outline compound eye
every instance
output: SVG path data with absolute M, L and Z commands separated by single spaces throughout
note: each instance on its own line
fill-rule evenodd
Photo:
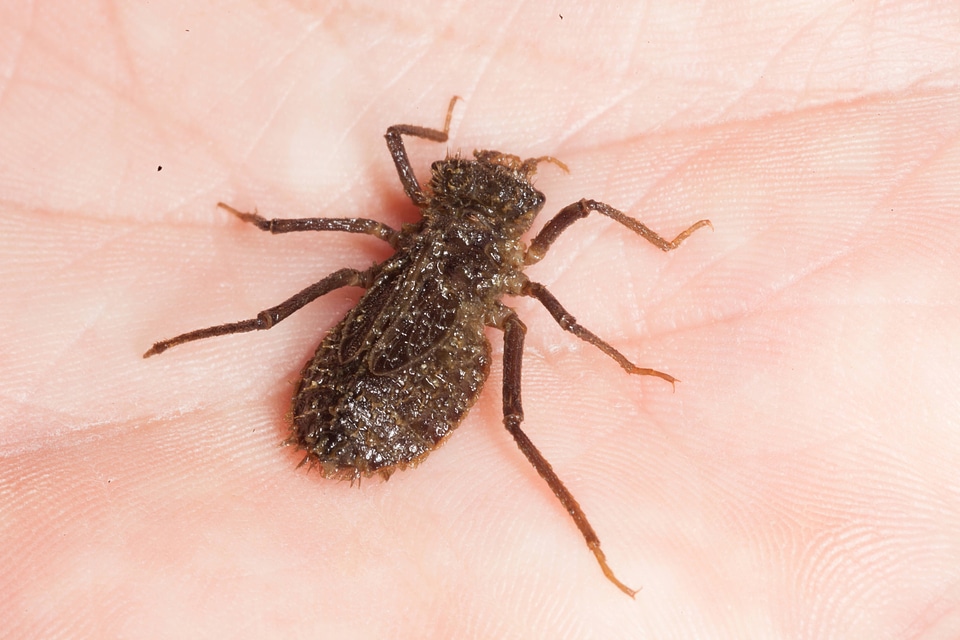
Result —
M 542 193 L 532 190 L 518 195 L 519 207 L 521 209 L 520 213 L 531 211 L 538 211 L 543 205 L 545 201 L 545 197 Z
M 545 201 L 545 195 L 535 190 L 530 203 L 530 207 L 535 209 L 539 209 L 544 205 Z

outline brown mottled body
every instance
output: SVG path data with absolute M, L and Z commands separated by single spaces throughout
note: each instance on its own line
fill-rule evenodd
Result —
M 630 373 L 656 376 L 673 383 L 675 378 L 656 370 L 637 367 L 610 345 L 577 323 L 545 286 L 527 279 L 522 268 L 540 260 L 562 231 L 594 210 L 617 221 L 666 252 L 675 248 L 694 231 L 711 223 L 702 219 L 669 242 L 638 221 L 601 202 L 582 200 L 563 208 L 527 246 L 521 241 L 546 201 L 530 182 L 540 162 L 562 163 L 550 157 L 525 159 L 494 151 L 476 151 L 474 160 L 451 158 L 433 163 L 429 188 L 422 190 L 409 162 L 402 139 L 404 135 L 445 142 L 456 97 L 450 103 L 443 131 L 405 124 L 389 127 L 385 138 L 406 193 L 421 210 L 422 219 L 397 231 L 374 220 L 354 218 L 268 219 L 219 205 L 243 220 L 274 233 L 310 230 L 333 230 L 369 234 L 388 242 L 397 250 L 391 258 L 364 271 L 341 269 L 254 318 L 193 331 L 155 344 L 143 357 L 151 356 L 183 343 L 225 334 L 268 329 L 318 297 L 343 286 L 360 286 L 368 289 L 355 307 L 329 332 L 304 370 L 293 403 L 293 431 L 288 442 L 307 452 L 305 459 L 327 476 L 353 480 L 371 474 L 389 475 L 420 462 L 457 427 L 477 398 L 489 373 L 490 346 L 483 332 L 486 325 L 504 330 L 503 414 L 505 427 L 572 517 L 607 578 L 632 597 L 636 592 L 617 580 L 607 563 L 599 540 L 578 503 L 520 427 L 523 417 L 520 389 L 523 342 L 526 329 L 514 311 L 500 301 L 504 295 L 525 295 L 538 299 L 564 329 L 601 349 Z
M 377 472 L 387 477 L 395 470 L 414 465 L 431 452 L 459 424 L 476 399 L 489 373 L 490 346 L 482 330 L 485 325 L 498 326 L 503 313 L 499 300 L 505 293 L 520 294 L 523 282 L 517 276 L 523 266 L 525 248 L 519 240 L 541 208 L 545 198 L 512 169 L 502 165 L 519 159 L 490 153 L 481 161 L 450 159 L 433 163 L 430 195 L 419 222 L 405 226 L 396 239 L 397 254 L 372 270 L 372 284 L 361 300 L 327 336 L 303 372 L 293 407 L 294 434 L 291 439 L 326 475 L 353 478 Z

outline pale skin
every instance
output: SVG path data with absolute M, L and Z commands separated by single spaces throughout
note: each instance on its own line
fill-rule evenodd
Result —
M 15 30 L 0 105 L 2 323 L 0 417 L 0 620 L 19 637 L 517 637 L 951 637 L 960 608 L 960 438 L 954 389 L 958 374 L 958 174 L 957 26 L 921 6 L 869 15 L 825 5 L 742 18 L 734 6 L 699 15 L 661 15 L 649 7 L 618 13 L 501 8 L 390 12 L 356 8 L 333 14 L 236 5 L 193 8 L 62 7 L 57 18 L 9 7 L 0 20 Z M 296 374 L 322 336 L 362 292 L 346 288 L 314 303 L 270 331 L 187 344 L 145 361 L 140 356 L 156 340 L 213 324 L 246 319 L 342 266 L 364 267 L 390 253 L 377 239 L 327 232 L 270 236 L 216 208 L 218 200 L 270 217 L 365 216 L 397 227 L 417 216 L 399 184 L 382 136 L 391 123 L 439 127 L 451 95 L 461 95 L 448 144 L 407 143 L 422 184 L 432 159 L 477 148 L 562 159 L 571 173 L 545 163 L 536 182 L 548 199 L 539 223 L 582 196 L 608 202 L 669 238 L 703 217 L 714 223 L 667 254 L 599 215 L 577 222 L 527 274 L 546 285 L 579 321 L 637 363 L 679 377 L 675 392 L 661 379 L 628 375 L 606 355 L 562 331 L 534 299 L 506 299 L 527 325 L 523 427 L 581 503 L 619 579 L 641 591 L 633 601 L 605 580 L 573 524 L 501 426 L 500 331 L 490 330 L 495 365 L 486 389 L 460 430 L 419 468 L 352 487 L 297 470 L 298 454 L 281 446 Z

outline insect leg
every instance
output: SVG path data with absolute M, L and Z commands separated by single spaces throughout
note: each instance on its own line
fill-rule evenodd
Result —
M 541 260 L 554 241 L 570 226 L 578 220 L 586 217 L 592 210 L 609 217 L 630 229 L 665 252 L 675 249 L 696 230 L 705 226 L 713 227 L 709 220 L 701 220 L 695 223 L 671 240 L 667 240 L 639 221 L 604 203 L 593 200 L 582 199 L 565 207 L 543 227 L 532 242 L 525 256 L 525 262 L 528 266 Z
M 612 346 L 579 324 L 574 316 L 570 314 L 544 285 L 531 281 L 527 281 L 522 288 L 521 294 L 536 298 L 548 311 L 562 328 L 579 338 L 597 347 L 617 362 L 625 370 L 631 374 L 655 376 L 674 384 L 679 380 L 670 375 L 653 369 L 639 367 L 630 362 L 627 358 Z
M 403 135 L 418 137 L 437 142 L 445 142 L 448 138 L 449 129 L 455 104 L 459 97 L 454 95 L 449 104 L 443 130 L 434 129 L 413 125 L 400 124 L 388 127 L 385 137 L 390 152 L 407 196 L 418 206 L 427 203 L 427 197 L 422 190 L 411 166 L 402 139 Z
M 373 220 L 361 218 L 313 218 L 291 219 L 266 219 L 256 213 L 248 213 L 242 212 L 220 201 L 217 206 L 233 214 L 245 222 L 253 224 L 263 231 L 268 231 L 274 234 L 302 231 L 340 231 L 352 233 L 362 233 L 377 237 L 393 245 L 400 232 L 387 225 Z
M 369 286 L 370 270 L 363 272 L 348 268 L 337 271 L 318 282 L 311 285 L 280 304 L 257 313 L 256 318 L 214 326 L 185 333 L 170 339 L 157 342 L 142 356 L 146 358 L 161 353 L 172 347 L 189 342 L 224 335 L 259 330 L 268 330 L 301 308 L 319 297 L 344 286 Z
M 617 578 L 607 563 L 605 555 L 602 551 L 600 541 L 579 504 L 554 471 L 549 463 L 522 430 L 523 412 L 521 398 L 521 369 L 524 339 L 526 327 L 511 309 L 507 312 L 501 323 L 504 332 L 503 381 L 503 403 L 504 423 L 506 428 L 514 438 L 519 448 L 548 485 L 566 510 L 570 514 L 590 549 L 595 556 L 605 576 L 623 592 L 633 597 L 637 591 L 628 587 Z

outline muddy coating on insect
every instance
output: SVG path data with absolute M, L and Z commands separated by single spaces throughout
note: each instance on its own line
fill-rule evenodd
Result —
M 342 321 L 329 331 L 304 369 L 293 402 L 293 428 L 288 443 L 306 452 L 303 460 L 326 476 L 353 481 L 372 474 L 388 478 L 394 471 L 417 465 L 449 436 L 476 401 L 489 374 L 491 348 L 483 330 L 488 326 L 503 330 L 503 412 L 505 428 L 573 520 L 607 579 L 631 597 L 637 593 L 616 577 L 582 508 L 522 429 L 521 370 L 526 328 L 515 312 L 500 301 L 505 294 L 535 297 L 566 332 L 599 348 L 630 374 L 656 376 L 672 384 L 677 380 L 667 373 L 634 365 L 625 355 L 578 323 L 544 285 L 528 279 L 522 269 L 541 260 L 558 237 L 575 222 L 595 212 L 611 218 L 665 252 L 675 249 L 696 230 L 712 224 L 707 220 L 698 221 L 669 241 L 642 223 L 605 203 L 584 199 L 566 206 L 547 222 L 527 247 L 521 240 L 544 205 L 545 197 L 530 184 L 539 164 L 547 162 L 566 170 L 565 164 L 549 156 L 528 158 L 487 150 L 474 152 L 474 159 L 450 158 L 433 163 L 429 187 L 422 189 L 406 154 L 403 136 L 446 142 L 456 97 L 450 101 L 443 130 L 410 125 L 389 126 L 385 138 L 406 195 L 421 209 L 421 219 L 398 231 L 378 221 L 361 218 L 266 219 L 219 202 L 218 206 L 245 222 L 269 232 L 332 231 L 367 234 L 388 242 L 395 250 L 394 256 L 365 270 L 342 268 L 252 318 L 191 331 L 154 344 L 144 355 L 145 359 L 178 345 L 215 336 L 270 329 L 315 299 L 344 286 L 358 286 L 368 290 Z
M 350 480 L 375 473 L 387 477 L 395 470 L 415 465 L 432 451 L 455 429 L 475 402 L 489 373 L 491 347 L 484 334 L 484 326 L 498 324 L 495 311 L 503 294 L 519 295 L 522 282 L 515 276 L 523 266 L 525 248 L 519 240 L 543 206 L 544 196 L 531 185 L 528 165 L 499 162 L 507 156 L 483 153 L 476 160 L 452 159 L 433 163 L 427 202 L 422 207 L 422 220 L 404 227 L 397 240 L 397 253 L 380 265 L 365 296 L 325 338 L 306 367 L 293 402 L 293 444 L 307 453 L 308 461 L 326 475 Z

